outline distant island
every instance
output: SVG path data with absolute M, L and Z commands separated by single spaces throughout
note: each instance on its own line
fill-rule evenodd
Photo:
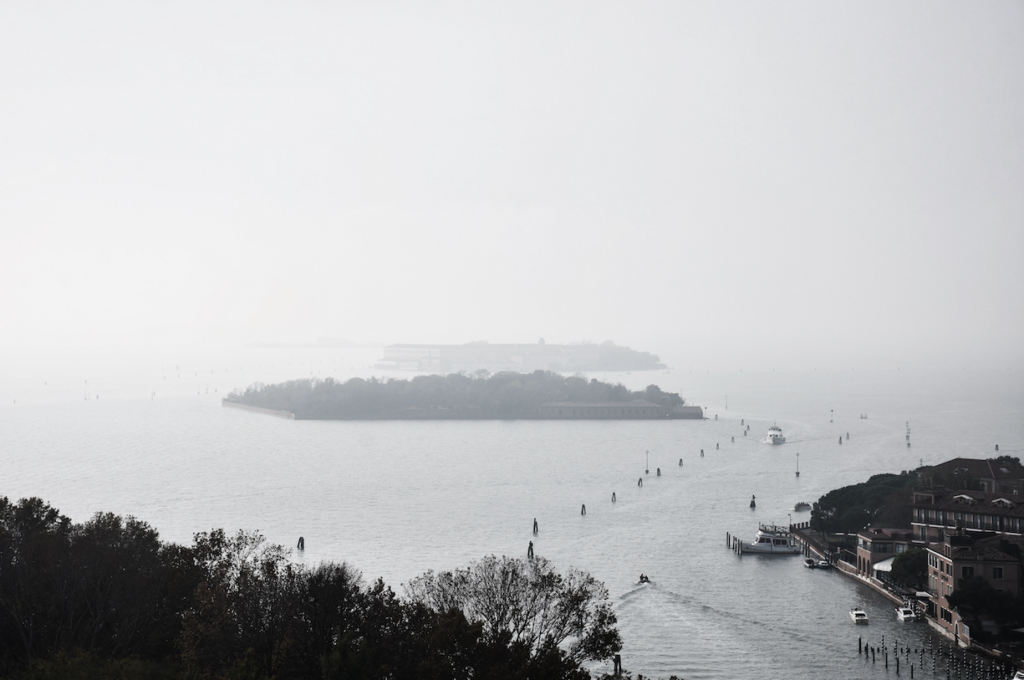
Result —
M 297 419 L 344 420 L 375 419 L 623 419 L 703 419 L 701 407 L 687 406 L 679 394 L 664 392 L 654 384 L 641 391 L 632 391 L 620 384 L 612 384 L 578 376 L 565 377 L 553 372 L 537 370 L 531 373 L 502 372 L 492 375 L 483 370 L 473 376 L 462 373 L 420 376 L 409 379 L 353 378 L 343 383 L 331 379 L 300 379 L 272 385 L 256 384 L 244 390 L 236 390 L 223 400 L 223 405 Z
M 657 355 L 620 346 L 608 341 L 601 343 L 547 344 L 542 337 L 536 344 L 494 344 L 482 341 L 456 345 L 432 344 L 396 344 L 384 346 L 384 357 L 375 364 L 375 368 L 446 373 L 488 371 L 495 373 L 504 371 L 529 372 L 538 370 L 564 372 L 654 370 L 667 368 Z

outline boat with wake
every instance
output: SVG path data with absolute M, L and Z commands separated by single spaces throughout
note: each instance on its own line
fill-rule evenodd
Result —
M 762 441 L 773 445 L 785 443 L 785 438 L 783 435 L 781 428 L 776 425 L 772 425 L 768 430 L 766 437 Z

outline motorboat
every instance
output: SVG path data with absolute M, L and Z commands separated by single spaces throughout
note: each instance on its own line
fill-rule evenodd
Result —
M 896 607 L 895 609 L 896 615 L 898 620 L 905 622 L 919 620 L 917 615 L 910 607 Z
M 832 564 L 825 560 L 819 560 L 817 563 L 817 568 L 822 569 L 828 569 L 832 568 Z
M 800 501 L 802 502 L 797 502 L 794 506 L 793 510 L 798 512 L 811 510 L 811 506 L 809 503 Z
M 868 624 L 869 622 L 868 616 L 864 610 L 858 607 L 850 609 L 850 616 L 855 624 Z
M 1024 680 L 1024 671 L 1020 670 L 1017 670 L 1014 674 L 1010 680 Z
M 807 568 L 817 568 L 818 564 L 814 559 L 810 558 L 806 558 L 804 561 L 804 566 Z
M 768 430 L 766 437 L 763 440 L 764 443 L 775 444 L 780 444 L 785 443 L 785 437 L 784 437 L 781 429 L 776 425 L 772 425 Z
M 742 552 L 773 554 L 802 554 L 802 548 L 794 543 L 788 527 L 760 524 L 754 542 L 741 542 Z

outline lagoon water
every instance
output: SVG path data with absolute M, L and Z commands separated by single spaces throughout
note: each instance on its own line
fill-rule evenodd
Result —
M 381 577 L 398 592 L 402 582 L 426 570 L 456 568 L 487 554 L 525 555 L 528 543 L 560 567 L 577 566 L 606 583 L 618 614 L 626 669 L 648 676 L 721 679 L 738 677 L 863 678 L 887 676 L 880 659 L 873 665 L 857 655 L 857 636 L 879 645 L 882 636 L 919 647 L 935 638 L 926 624 L 897 624 L 888 601 L 838 573 L 804 569 L 799 557 L 736 556 L 725 547 L 726 531 L 750 541 L 759 523 L 807 520 L 793 505 L 879 472 L 898 472 L 960 456 L 977 457 L 1024 454 L 1024 383 L 1018 371 L 671 372 L 595 375 L 637 388 L 654 382 L 706 408 L 708 421 L 641 421 L 327 422 L 289 421 L 220 407 L 220 398 L 230 388 L 309 375 L 369 375 L 376 350 L 248 350 L 241 355 L 195 355 L 187 361 L 10 362 L 0 389 L 0 494 L 10 497 L 41 496 L 78 522 L 101 510 L 134 515 L 155 525 L 165 540 L 189 542 L 193 533 L 216 527 L 258 529 L 275 542 L 293 546 L 304 535 L 306 549 L 294 559 L 348 561 L 370 580 Z M 782 427 L 788 442 L 774 447 L 759 442 L 772 422 Z M 873 621 L 868 627 L 853 627 L 847 611 L 862 605 Z M 636 585 L 643 571 L 654 583 Z M 912 446 L 904 444 L 909 420 Z

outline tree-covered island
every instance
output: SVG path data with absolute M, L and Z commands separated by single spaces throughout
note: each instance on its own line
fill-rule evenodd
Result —
M 272 385 L 255 384 L 244 390 L 235 390 L 223 403 L 227 406 L 239 406 L 293 414 L 296 419 L 649 419 L 703 418 L 701 407 L 688 407 L 678 393 L 664 392 L 654 384 L 641 391 L 632 391 L 620 384 L 612 384 L 578 376 L 565 377 L 557 373 L 538 370 L 531 373 L 504 372 L 493 374 L 483 371 L 470 375 L 460 373 L 418 376 L 411 379 L 353 378 L 343 383 L 332 379 L 300 379 Z

